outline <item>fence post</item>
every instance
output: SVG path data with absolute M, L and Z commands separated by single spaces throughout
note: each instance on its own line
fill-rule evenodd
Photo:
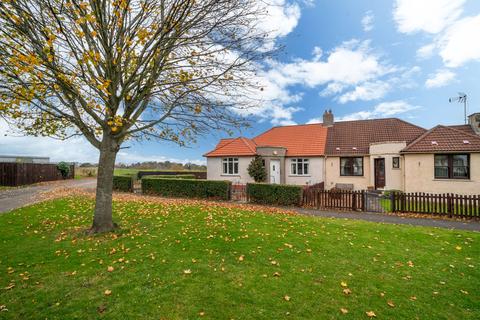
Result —
M 396 194 L 395 192 L 391 192 L 390 196 L 391 208 L 391 212 L 396 212 Z
M 357 210 L 357 206 L 356 203 L 357 199 L 356 198 L 357 194 L 354 190 L 353 192 L 352 199 L 352 211 L 356 211 Z
M 452 199 L 450 193 L 447 193 L 447 212 L 449 217 L 452 217 Z
M 361 196 L 362 204 L 361 211 L 363 211 L 364 212 L 366 208 L 366 203 L 365 190 L 362 190 L 361 192 Z

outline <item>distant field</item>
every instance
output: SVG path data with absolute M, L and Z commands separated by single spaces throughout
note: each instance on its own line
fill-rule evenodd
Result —
M 120 168 L 116 168 L 114 174 L 117 175 L 129 175 L 136 176 L 139 171 L 175 171 L 196 172 L 201 172 L 203 171 L 195 170 L 174 170 L 152 169 L 146 169 Z M 96 167 L 79 167 L 75 169 L 75 179 L 79 179 L 87 177 L 95 177 L 97 174 L 98 168 Z

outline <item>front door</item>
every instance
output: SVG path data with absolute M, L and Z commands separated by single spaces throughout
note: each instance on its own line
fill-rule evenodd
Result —
M 280 160 L 271 160 L 270 163 L 270 183 L 275 184 L 279 184 L 280 182 Z
M 385 180 L 385 159 L 383 158 L 377 158 L 379 159 L 374 159 L 374 163 L 375 181 L 375 189 L 377 189 L 384 188 L 386 183 Z

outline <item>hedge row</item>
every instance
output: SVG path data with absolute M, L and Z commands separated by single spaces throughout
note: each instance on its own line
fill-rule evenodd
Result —
M 290 185 L 267 184 L 261 183 L 247 183 L 247 196 L 250 202 L 254 203 L 272 205 L 280 205 L 289 206 L 300 205 L 302 198 L 302 194 L 303 190 L 302 186 Z
M 193 179 L 167 179 L 144 177 L 142 179 L 142 192 L 145 194 L 159 195 L 169 197 L 200 198 L 227 200 L 229 199 L 230 193 L 231 182 L 229 181 L 191 180 Z
M 149 179 L 186 179 L 195 180 L 197 176 L 193 175 L 186 174 L 184 175 L 156 175 L 148 176 Z
M 133 192 L 133 176 L 123 175 L 121 176 L 114 176 L 113 179 L 113 190 L 117 191 L 128 192 Z

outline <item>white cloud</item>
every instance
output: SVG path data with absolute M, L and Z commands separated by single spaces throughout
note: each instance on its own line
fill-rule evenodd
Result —
M 99 155 L 98 150 L 82 137 L 73 138 L 63 141 L 45 137 L 22 136 L 16 135 L 10 130 L 5 122 L 0 119 L 0 154 L 31 156 L 40 156 L 49 157 L 52 162 L 66 161 L 69 162 L 84 162 L 97 163 Z M 168 160 L 174 162 L 186 163 L 189 162 L 197 164 L 204 164 L 204 159 L 180 159 L 170 158 L 160 155 L 145 155 L 135 152 L 121 150 L 118 154 L 117 159 L 117 163 L 129 163 L 145 161 L 164 161 Z
M 426 59 L 432 57 L 436 48 L 436 44 L 434 43 L 430 43 L 432 44 L 428 44 L 421 47 L 417 50 L 417 57 L 421 59 Z
M 301 15 L 301 12 L 299 4 L 295 2 L 289 2 L 285 0 L 260 0 L 258 4 L 262 7 L 266 6 L 267 14 L 260 22 L 258 26 L 259 27 L 269 33 L 269 37 L 273 37 L 273 38 L 285 36 L 292 32 L 297 25 Z
M 384 97 L 387 92 L 391 89 L 390 83 L 383 81 L 376 81 L 374 82 L 366 82 L 361 85 L 355 87 L 355 89 L 340 96 L 338 100 L 342 104 L 353 101 L 362 100 L 368 101 L 378 99 Z
M 468 17 L 458 20 L 450 27 L 446 31 L 440 38 L 438 42 L 438 47 L 441 49 L 439 53 L 447 67 L 458 67 L 470 61 L 476 61 L 480 60 L 480 42 L 478 38 L 480 34 L 480 15 Z
M 369 10 L 366 13 L 363 17 L 361 21 L 362 26 L 364 31 L 367 32 L 373 30 L 374 26 L 374 17 L 373 12 Z
M 395 100 L 397 101 L 385 102 L 381 103 L 375 106 L 373 109 L 361 111 L 349 114 L 338 119 L 335 121 L 341 121 L 360 120 L 382 118 L 391 117 L 411 111 L 422 107 L 412 105 L 402 100 Z
M 403 33 L 411 33 L 421 31 L 433 34 L 436 34 L 440 32 L 446 27 L 455 21 L 462 13 L 465 0 L 397 0 L 395 5 L 393 14 L 399 31 Z
M 441 69 L 443 70 L 437 70 L 436 74 L 431 74 L 429 78 L 426 80 L 425 85 L 428 88 L 436 88 L 445 86 L 449 83 L 455 79 L 456 75 L 455 73 L 451 71 L 446 69 Z

